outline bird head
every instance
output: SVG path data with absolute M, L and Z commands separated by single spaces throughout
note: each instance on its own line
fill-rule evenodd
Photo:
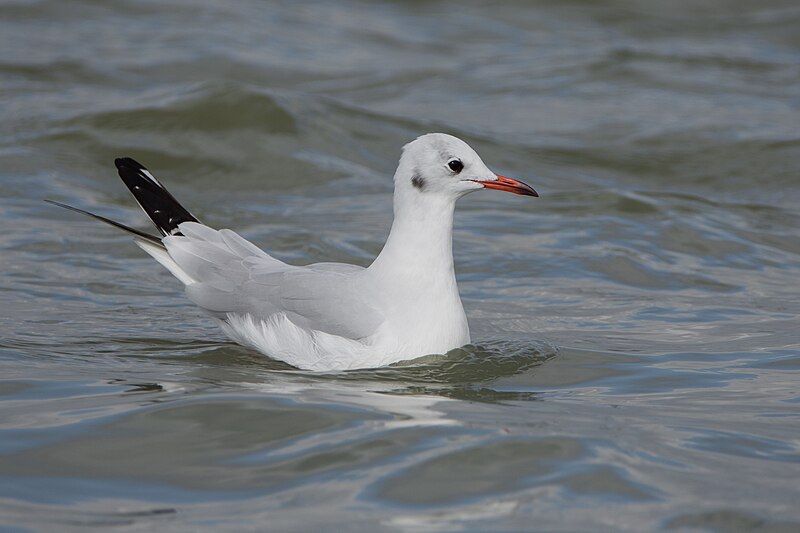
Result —
M 397 172 L 395 176 L 395 186 L 398 191 L 406 191 L 414 194 L 448 196 L 456 199 L 470 192 L 483 189 L 496 189 L 522 195 L 539 196 L 535 189 L 520 181 L 498 175 L 488 169 L 476 152 L 465 142 L 453 136 L 441 133 L 430 133 L 421 136 L 404 146 Z

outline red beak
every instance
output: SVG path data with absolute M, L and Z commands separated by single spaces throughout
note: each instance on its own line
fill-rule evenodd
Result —
M 539 197 L 538 193 L 531 187 L 523 182 L 514 179 L 499 175 L 497 175 L 497 180 L 489 180 L 485 181 L 481 180 L 473 180 L 481 184 L 486 188 L 495 189 L 510 192 L 515 194 Z

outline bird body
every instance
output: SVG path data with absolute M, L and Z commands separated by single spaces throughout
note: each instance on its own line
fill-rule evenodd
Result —
M 379 255 L 368 268 L 340 263 L 320 263 L 303 266 L 291 266 L 273 257 L 229 229 L 216 230 L 204 225 L 183 208 L 145 168 L 130 158 L 116 160 L 120 176 L 163 235 L 159 239 L 93 214 L 60 204 L 134 233 L 135 242 L 184 284 L 189 299 L 217 319 L 224 332 L 235 341 L 302 369 L 324 371 L 376 367 L 429 354 L 442 353 L 470 343 L 469 329 L 455 278 L 452 251 L 453 214 L 456 200 L 466 193 L 488 187 L 537 197 L 535 191 L 524 183 L 493 174 L 466 143 L 447 134 L 426 134 L 405 146 L 395 175 L 394 220 L 387 240 Z

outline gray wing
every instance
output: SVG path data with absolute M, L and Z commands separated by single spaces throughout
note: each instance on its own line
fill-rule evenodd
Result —
M 359 276 L 354 276 L 352 270 L 348 272 L 316 269 L 313 264 L 311 267 L 298 267 L 280 274 L 277 301 L 281 310 L 289 313 L 289 318 L 299 326 L 353 339 L 360 339 L 373 333 L 384 319 L 369 302 L 365 301 L 363 288 L 358 285 Z M 274 282 L 273 276 L 264 276 L 263 278 L 253 277 L 250 287 L 264 287 Z
M 358 282 L 362 267 L 338 263 L 321 263 L 304 267 L 291 266 L 273 258 L 229 229 L 217 231 L 197 223 L 184 223 L 179 227 L 184 236 L 166 237 L 164 242 L 171 257 L 194 281 L 186 286 L 187 296 L 199 306 L 220 317 L 228 313 L 249 314 L 256 318 L 264 318 L 282 312 L 298 326 L 353 339 L 360 339 L 373 333 L 383 320 L 382 315 L 367 301 L 364 289 Z

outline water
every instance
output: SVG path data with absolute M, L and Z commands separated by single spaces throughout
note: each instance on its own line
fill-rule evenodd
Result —
M 11 531 L 459 531 L 539 530 L 796 531 L 800 528 L 800 233 L 800 11 L 795 2 L 584 2 L 277 2 L 145 2 L 6 1 L 0 9 L 0 99 L 0 529 Z M 287 262 L 345 261 L 366 265 L 379 250 L 390 224 L 391 176 L 402 144 L 427 131 L 446 131 L 465 138 L 495 171 L 525 180 L 543 194 L 539 200 L 486 191 L 459 202 L 454 248 L 459 281 L 475 344 L 445 356 L 385 369 L 325 375 L 297 371 L 227 342 L 207 317 L 186 302 L 178 283 L 120 233 L 42 202 L 51 197 L 142 228 L 147 225 L 112 168 L 113 157 L 129 155 L 143 161 L 207 224 L 232 227 Z

